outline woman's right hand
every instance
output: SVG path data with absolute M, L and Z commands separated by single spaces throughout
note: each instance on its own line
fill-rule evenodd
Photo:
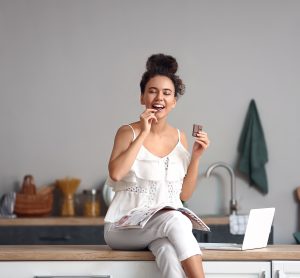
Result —
M 157 119 L 155 115 L 156 110 L 155 109 L 151 109 L 147 108 L 140 116 L 141 128 L 141 132 L 143 132 L 143 131 L 148 133 L 150 132 L 151 126 L 153 122 L 157 123 Z

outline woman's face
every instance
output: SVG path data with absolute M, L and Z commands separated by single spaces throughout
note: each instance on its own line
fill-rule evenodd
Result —
M 144 94 L 141 95 L 141 105 L 145 105 L 146 109 L 154 109 L 157 111 L 155 114 L 158 119 L 163 117 L 167 115 L 176 105 L 175 88 L 173 83 L 171 79 L 165 76 L 157 75 L 149 80 L 145 88 Z

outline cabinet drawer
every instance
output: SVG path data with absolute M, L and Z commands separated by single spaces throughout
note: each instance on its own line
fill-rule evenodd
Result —
M 300 262 L 298 261 L 273 261 L 272 264 L 272 277 L 277 278 L 295 278 L 300 277 Z
M 76 261 L 70 261 L 44 262 L 29 261 L 25 262 L 0 262 L 0 268 L 1 278 L 43 278 L 57 278 L 55 277 L 64 278 L 96 278 L 101 277 L 106 278 L 157 278 L 161 277 L 158 269 L 154 261 Z

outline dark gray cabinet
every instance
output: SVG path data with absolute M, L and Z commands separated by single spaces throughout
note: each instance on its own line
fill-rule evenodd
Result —
M 106 244 L 104 240 L 104 226 L 89 223 L 88 225 L 19 225 L 0 225 L 0 245 L 40 245 L 44 244 L 51 245 L 59 244 L 70 245 L 98 245 Z M 244 236 L 242 235 L 231 235 L 228 224 L 224 225 L 219 224 L 217 225 L 209 225 L 211 232 L 204 232 L 197 230 L 193 230 L 193 233 L 198 242 L 213 242 L 242 243 Z M 273 245 L 273 229 L 272 227 L 268 243 Z
M 0 226 L 0 245 L 34 245 L 45 244 L 49 245 L 62 244 L 68 244 L 72 245 L 83 244 L 87 245 L 92 244 L 105 244 L 104 237 L 104 230 L 103 226 Z
M 210 232 L 206 232 L 195 230 L 193 230 L 194 235 L 196 238 L 198 242 L 219 243 L 235 243 L 242 244 L 243 242 L 244 235 L 234 235 L 230 233 L 230 226 L 228 225 L 209 225 L 209 226 L 211 230 Z M 268 243 L 269 244 L 273 244 L 273 227 L 272 227 L 269 238 Z

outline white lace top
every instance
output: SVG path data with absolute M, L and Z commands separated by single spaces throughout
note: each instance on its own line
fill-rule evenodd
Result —
M 180 141 L 180 132 L 178 129 L 178 143 L 170 153 L 166 156 L 161 158 L 153 154 L 143 146 L 142 146 L 132 167 L 126 176 L 121 180 L 115 183 L 112 179 L 108 178 L 107 183 L 115 192 L 112 202 L 105 217 L 105 222 L 116 222 L 123 216 L 128 213 L 131 209 L 139 207 L 154 207 L 161 204 L 169 204 L 176 207 L 182 207 L 182 203 L 180 199 L 180 194 L 184 177 L 185 177 L 190 160 L 190 155 Z M 132 127 L 133 133 L 133 140 L 135 140 L 136 136 Z

